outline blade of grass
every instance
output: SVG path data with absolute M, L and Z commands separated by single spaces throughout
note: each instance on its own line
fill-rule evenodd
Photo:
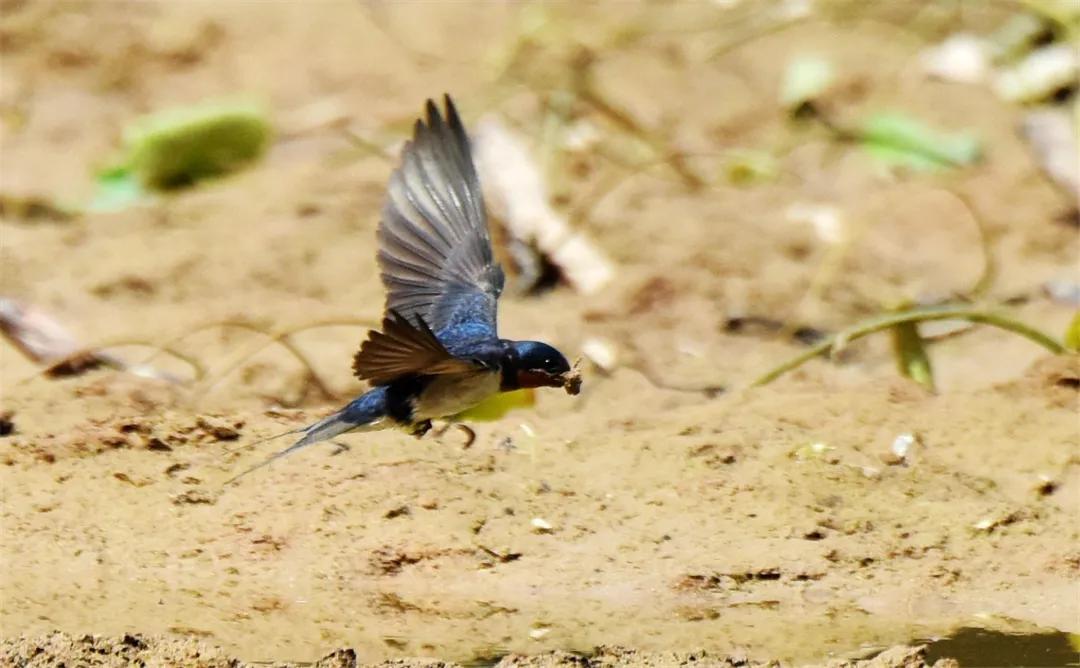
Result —
M 964 320 L 975 323 L 990 325 L 1022 336 L 1056 354 L 1061 354 L 1066 350 L 1063 345 L 1044 333 L 1006 316 L 968 306 L 934 306 L 892 313 L 869 319 L 822 341 L 807 350 L 775 367 L 753 381 L 751 387 L 762 386 L 816 357 L 838 350 L 850 342 L 877 332 L 892 328 L 903 322 L 922 322 L 938 320 Z
M 250 323 L 235 321 L 220 324 L 226 326 L 239 328 L 263 335 L 266 339 L 241 355 L 212 377 L 205 379 L 201 386 L 197 391 L 198 396 L 204 395 L 233 371 L 270 345 L 277 344 L 283 347 L 307 369 L 310 379 L 322 395 L 327 399 L 333 399 L 338 395 L 330 389 L 315 372 L 314 367 L 306 356 L 290 338 L 294 334 L 311 329 L 328 326 L 362 325 L 373 328 L 379 326 L 374 321 L 359 319 L 336 319 L 311 323 L 275 332 Z
M 1080 309 L 1074 315 L 1064 335 L 1064 344 L 1067 349 L 1074 352 L 1080 352 Z
M 893 341 L 893 347 L 899 372 L 906 377 L 910 378 L 932 392 L 935 388 L 931 361 L 926 350 L 925 342 L 919 332 L 917 323 L 910 321 L 904 321 L 890 329 Z

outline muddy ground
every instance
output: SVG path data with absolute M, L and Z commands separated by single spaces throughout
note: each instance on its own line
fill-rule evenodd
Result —
M 6 659 L 178 663 L 314 661 L 335 651 L 343 663 L 421 656 L 461 662 L 604 647 L 611 664 L 766 661 L 800 665 L 865 655 L 969 627 L 1080 632 L 1076 358 L 1055 358 L 1023 338 L 981 326 L 933 345 L 937 393 L 897 376 L 886 335 L 852 344 L 837 362 L 817 360 L 763 388 L 746 387 L 762 371 L 806 348 L 795 339 L 758 327 L 727 327 L 731 318 L 759 317 L 833 331 L 905 299 L 941 299 L 971 289 L 983 268 L 976 217 L 991 231 L 998 270 L 983 299 L 1058 337 L 1073 313 L 1041 290 L 1046 280 L 1076 280 L 1077 232 L 1061 217 L 1069 202 L 1042 177 L 1015 130 L 1021 112 L 983 87 L 930 81 L 913 58 L 922 45 L 957 28 L 985 29 L 1001 18 L 990 11 L 923 14 L 916 34 L 899 3 L 834 20 L 822 15 L 770 32 L 755 13 L 732 13 L 717 4 L 550 6 L 479 3 L 6 3 L 0 29 L 3 193 L 77 204 L 93 196 L 93 172 L 115 156 L 124 126 L 147 111 L 246 93 L 265 101 L 279 134 L 267 158 L 242 173 L 137 207 L 58 221 L 5 216 L 2 222 L 2 292 L 52 312 L 86 342 L 166 342 L 209 322 L 241 321 L 275 329 L 345 319 L 353 323 L 303 332 L 295 340 L 333 396 L 318 393 L 296 360 L 273 346 L 225 373 L 261 336 L 237 327 L 196 330 L 174 345 L 209 368 L 208 380 L 175 385 L 107 369 L 53 381 L 9 344 L 0 345 L 3 409 L 13 412 L 14 433 L 0 440 L 3 552 L 0 594 Z M 494 112 L 529 136 L 537 156 L 551 159 L 553 198 L 617 265 L 617 280 L 591 296 L 563 287 L 532 297 L 509 294 L 500 308 L 504 336 L 548 340 L 576 357 L 590 336 L 614 342 L 623 365 L 606 375 L 588 366 L 581 396 L 542 392 L 535 408 L 476 426 L 478 441 L 466 450 L 456 430 L 419 440 L 395 432 L 344 437 L 348 450 L 316 446 L 226 487 L 223 481 L 272 452 L 276 443 L 230 455 L 235 446 L 309 423 L 362 389 L 348 372 L 351 354 L 382 307 L 372 243 L 383 189 L 393 164 L 350 143 L 342 128 L 394 148 L 427 96 L 453 92 L 468 123 Z M 788 58 L 809 51 L 832 59 L 840 73 L 834 108 L 845 119 L 879 109 L 901 109 L 941 128 L 970 130 L 985 140 L 986 158 L 977 166 L 934 175 L 889 175 L 860 151 L 788 125 L 774 98 Z M 587 65 L 597 92 L 684 160 L 706 186 L 697 188 L 626 138 L 627 126 L 578 101 L 569 113 L 598 132 L 600 145 L 551 158 L 543 104 Z M 833 205 L 862 232 L 836 265 L 828 242 L 785 214 L 796 201 Z M 741 187 L 723 178 L 730 151 L 749 147 L 781 154 L 776 178 Z M 889 458 L 893 439 L 908 432 L 918 437 L 906 462 Z M 161 355 L 152 362 L 187 379 L 192 369 Z M 137 361 L 149 350 L 126 346 L 114 352 Z M 628 172 L 625 156 L 653 167 Z

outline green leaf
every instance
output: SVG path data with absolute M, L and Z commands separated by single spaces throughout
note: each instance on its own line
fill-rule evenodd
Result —
M 142 119 L 125 132 L 125 142 L 128 148 L 128 168 L 147 188 L 166 189 L 188 186 L 203 179 L 232 172 L 262 155 L 270 141 L 271 130 L 262 108 L 247 104 L 206 104 L 198 106 L 168 110 Z
M 801 56 L 792 60 L 788 65 L 781 88 L 780 97 L 781 105 L 786 109 L 793 112 L 812 102 L 826 90 L 833 80 L 833 72 L 831 64 L 824 59 L 814 56 Z
M 859 134 L 863 147 L 874 157 L 888 166 L 904 167 L 919 171 L 931 171 L 968 165 L 977 161 L 981 155 L 981 142 L 976 138 L 966 133 L 944 133 L 934 130 L 918 120 L 896 113 L 882 113 L 874 116 L 864 123 Z
M 893 326 L 890 331 L 892 335 L 894 353 L 896 357 L 898 368 L 901 374 L 914 380 L 927 389 L 931 391 L 935 389 L 931 362 L 926 350 L 924 341 L 919 332 L 917 323 L 912 321 L 904 321 Z
M 454 419 L 473 421 L 494 421 L 500 419 L 514 409 L 532 407 L 535 403 L 535 391 L 530 388 L 496 394 L 470 409 L 458 414 Z
M 1066 330 L 1064 337 L 1064 345 L 1066 349 L 1075 352 L 1080 352 L 1080 309 L 1074 315 L 1072 320 Z

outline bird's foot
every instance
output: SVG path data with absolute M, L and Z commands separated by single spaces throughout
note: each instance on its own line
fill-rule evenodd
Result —
M 470 427 L 462 423 L 454 422 L 447 422 L 435 431 L 436 438 L 442 438 L 451 427 L 455 427 L 463 433 L 465 437 L 465 441 L 462 445 L 462 449 L 469 449 L 473 444 L 477 437 L 476 432 Z
M 455 426 L 464 433 L 466 439 L 462 446 L 463 449 L 467 449 L 471 447 L 477 438 L 476 432 L 470 427 L 461 423 L 455 423 Z
M 335 449 L 331 452 L 331 456 L 336 456 L 350 450 L 351 448 L 350 446 L 344 443 L 337 441 L 330 441 L 330 444 L 334 446 Z
M 425 420 L 411 425 L 410 433 L 417 438 L 421 438 L 432 429 L 432 424 L 431 420 Z

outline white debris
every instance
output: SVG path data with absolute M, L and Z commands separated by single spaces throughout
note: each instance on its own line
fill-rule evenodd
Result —
M 1080 282 L 1064 279 L 1062 280 L 1051 280 L 1044 283 L 1042 287 L 1045 294 L 1053 301 L 1057 303 L 1071 306 L 1076 308 L 1080 308 Z
M 1015 102 L 1033 102 L 1045 99 L 1058 90 L 1075 82 L 1080 71 L 1080 57 L 1074 47 L 1064 43 L 1045 46 L 1032 52 L 1017 65 L 999 74 L 995 82 L 995 89 L 1002 98 Z
M 995 517 L 985 517 L 979 520 L 972 525 L 973 530 L 990 533 L 998 527 L 1008 525 L 1022 518 L 1020 512 L 1015 512 L 1003 513 Z
M 891 451 L 895 456 L 901 460 L 906 460 L 908 454 L 911 448 L 917 441 L 916 437 L 910 433 L 904 433 L 897 436 L 894 440 L 891 446 Z
M 781 86 L 780 101 L 783 106 L 788 109 L 796 109 L 814 100 L 822 95 L 832 82 L 834 77 L 833 69 L 830 63 L 823 58 L 811 55 L 804 55 L 795 58 L 789 63 Z
M 495 116 L 486 116 L 477 124 L 473 138 L 476 163 L 484 185 L 488 203 L 492 210 L 505 224 L 508 232 L 513 238 L 533 244 L 559 268 L 564 278 L 576 289 L 585 294 L 596 292 L 614 277 L 614 265 L 583 233 L 573 230 L 549 203 L 541 172 L 522 141 Z
M 705 355 L 705 346 L 701 341 L 694 339 L 680 338 L 676 343 L 676 349 L 679 354 L 689 357 L 696 358 L 703 358 Z
M 979 83 L 986 79 L 989 71 L 989 57 L 983 41 L 973 35 L 965 33 L 959 33 L 951 36 L 943 42 L 922 52 L 919 57 L 923 68 L 930 76 L 947 81 L 970 84 Z
M 529 637 L 534 640 L 539 640 L 543 638 L 550 633 L 550 627 L 535 627 L 529 630 Z
M 815 442 L 800 447 L 792 452 L 791 456 L 798 461 L 802 462 L 809 461 L 823 461 L 827 463 L 836 463 L 839 461 L 834 452 L 835 448 L 823 442 Z
M 572 152 L 584 152 L 591 148 L 599 142 L 601 134 L 595 124 L 585 120 L 579 120 L 569 125 L 564 132 L 562 138 L 562 145 L 565 150 Z
M 880 455 L 880 459 L 886 464 L 890 466 L 905 466 L 909 463 L 908 458 L 911 453 L 911 447 L 919 442 L 917 438 L 913 433 L 903 433 L 895 437 L 890 447 L 889 451 Z
M 78 369 L 92 368 L 95 364 L 102 364 L 144 377 L 177 383 L 181 380 L 172 374 L 147 365 L 133 365 L 106 351 L 84 348 L 60 322 L 39 308 L 0 295 L 0 333 L 32 361 L 54 368 L 72 361 L 72 373 L 77 373 Z
M 795 202 L 786 209 L 786 217 L 790 222 L 808 224 L 812 226 L 819 239 L 831 244 L 837 244 L 843 242 L 846 237 L 846 230 L 839 208 L 830 205 L 808 202 Z
M 610 373 L 616 368 L 617 362 L 617 351 L 615 345 L 609 340 L 598 338 L 588 338 L 582 344 L 581 349 L 586 358 L 595 365 L 602 371 L 606 373 Z
M 549 522 L 542 518 L 537 517 L 531 520 L 531 524 L 535 532 L 540 533 L 550 533 L 553 531 L 553 527 Z
M 6 297 L 0 297 L 0 330 L 28 357 L 34 361 L 47 363 L 63 359 L 79 352 L 81 348 L 69 331 L 56 320 L 40 309 L 27 305 Z
M 1077 139 L 1077 128 L 1068 111 L 1055 109 L 1038 109 L 1026 115 L 1021 123 L 1021 131 L 1031 147 L 1037 161 L 1046 174 L 1057 184 L 1071 193 L 1074 198 L 1080 199 L 1080 146 Z

